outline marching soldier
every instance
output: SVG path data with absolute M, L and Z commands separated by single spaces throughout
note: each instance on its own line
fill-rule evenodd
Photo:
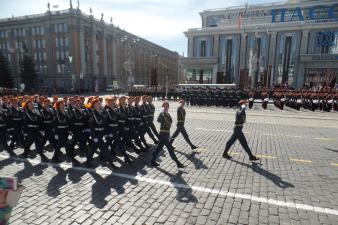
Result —
M 71 148 L 70 142 L 68 138 L 69 136 L 70 128 L 69 123 L 70 125 L 70 118 L 69 114 L 65 111 L 65 104 L 63 100 L 60 100 L 55 103 L 54 107 L 55 111 L 55 115 L 56 119 L 54 125 L 55 135 L 55 139 L 57 143 L 55 151 L 53 156 L 52 159 L 54 162 L 61 162 L 60 158 L 59 157 L 61 153 L 61 148 L 64 147 L 66 151 L 67 156 L 72 160 L 73 165 L 77 165 L 80 163 L 75 159 L 75 155 Z
M 239 107 L 238 111 L 236 113 L 236 119 L 235 123 L 234 132 L 226 144 L 225 151 L 224 149 L 223 157 L 227 159 L 231 159 L 232 158 L 228 153 L 231 147 L 237 139 L 241 142 L 240 143 L 249 156 L 250 161 L 258 160 L 260 159 L 253 155 L 248 145 L 245 137 L 242 131 L 243 127 L 243 125 L 246 121 L 246 116 L 245 112 L 246 104 L 246 100 L 241 100 L 238 105 Z
M 175 161 L 178 168 L 183 168 L 185 167 L 177 158 L 175 154 L 174 149 L 170 142 L 169 143 L 170 132 L 170 128 L 172 123 L 172 119 L 168 111 L 169 109 L 169 103 L 168 101 L 164 101 L 162 105 L 163 109 L 163 113 L 162 111 L 159 116 L 157 121 L 161 124 L 160 127 L 159 139 L 159 143 L 153 153 L 153 156 L 151 161 L 151 165 L 155 167 L 159 166 L 159 165 L 156 161 L 158 155 L 161 150 L 162 150 L 163 146 L 166 146 L 168 150 L 170 156 L 173 161 Z
M 37 112 L 34 107 L 33 100 L 27 100 L 23 105 L 24 110 L 25 108 L 24 119 L 24 131 L 26 138 L 24 146 L 24 150 L 23 157 L 26 158 L 28 157 L 30 147 L 34 142 L 36 150 L 40 156 L 41 157 L 41 161 L 45 162 L 49 160 L 48 159 L 43 153 L 42 137 L 39 131 L 40 123 L 41 121 L 40 116 Z
M 114 169 L 118 169 L 113 163 L 111 156 L 108 151 L 107 145 L 106 144 L 103 139 L 105 135 L 105 117 L 101 111 L 100 109 L 101 105 L 100 99 L 96 98 L 90 104 L 91 109 L 92 107 L 92 112 L 91 116 L 89 120 L 89 124 L 91 135 L 93 141 L 89 148 L 87 160 L 86 165 L 89 167 L 93 167 L 92 163 L 94 152 L 98 149 L 100 150 L 100 154 L 107 163 Z
M 51 144 L 55 151 L 57 144 L 55 138 L 54 129 L 53 131 L 54 126 L 55 118 L 53 110 L 51 108 L 51 104 L 49 99 L 47 98 L 43 101 L 42 105 L 42 109 L 40 110 L 41 120 L 41 126 L 40 128 L 43 134 L 42 141 L 42 146 L 46 146 L 45 145 L 47 141 L 48 140 L 50 144 Z
M 107 98 L 105 108 L 104 108 L 107 120 L 106 121 L 106 133 L 107 137 L 106 138 L 106 142 L 107 146 L 110 146 L 112 155 L 116 156 L 116 152 L 115 151 L 116 147 L 117 147 L 124 157 L 125 162 L 128 163 L 132 163 L 132 160 L 131 160 L 129 155 L 128 155 L 119 135 L 118 126 L 118 122 L 119 116 L 116 110 L 117 110 L 114 106 L 116 103 L 116 97 L 112 97 L 114 98 Z
M 158 139 L 158 133 L 155 126 L 153 122 L 154 120 L 155 108 L 152 102 L 153 100 L 154 99 L 150 96 L 149 95 L 147 99 L 149 111 L 148 118 L 148 124 L 151 130 L 155 135 Z M 158 143 L 159 142 L 155 143 L 158 144 Z
M 0 107 L 0 137 L 1 135 L 0 142 L 0 153 L 3 150 L 5 150 L 9 152 L 12 156 L 13 152 L 10 149 L 7 143 L 8 138 L 7 135 L 6 131 L 7 125 L 7 114 L 4 110 L 3 108 L 3 104 L 1 102 Z
M 76 99 L 73 104 L 74 104 L 70 112 L 71 112 L 71 125 L 73 136 L 73 138 L 71 144 L 71 148 L 73 152 L 74 150 L 75 145 L 78 145 L 81 152 L 86 153 L 88 152 L 87 146 L 87 142 L 88 140 L 85 134 L 84 133 L 85 130 L 88 126 L 88 116 L 82 108 L 80 99 Z
M 188 135 L 184 126 L 185 120 L 186 112 L 184 108 L 185 104 L 185 102 L 184 100 L 180 100 L 179 103 L 180 104 L 178 108 L 177 109 L 177 128 L 170 140 L 170 144 L 172 145 L 174 141 L 175 138 L 181 133 L 183 136 L 185 140 L 190 146 L 192 150 L 199 148 L 193 144 L 192 143 L 190 140 Z
M 137 96 L 133 98 L 134 102 L 134 106 L 131 105 L 133 104 L 128 104 L 129 112 L 132 113 L 132 114 L 134 118 L 134 122 L 135 134 L 134 132 L 135 137 L 135 141 L 136 145 L 142 149 L 142 151 L 147 151 L 145 150 L 150 148 L 150 147 L 146 141 L 144 136 L 146 132 L 146 130 L 144 122 L 145 118 L 144 117 L 143 118 L 144 114 L 141 110 L 141 108 L 139 105 L 140 98 L 141 97 Z M 142 142 L 143 144 L 145 147 L 142 146 Z
M 155 137 L 151 130 L 150 125 L 148 122 L 149 115 L 151 114 L 150 109 L 147 102 L 147 96 L 143 95 L 145 96 L 142 96 L 142 105 L 140 106 L 140 110 L 142 117 L 143 127 L 145 131 L 153 141 L 156 144 L 158 144 L 158 142 Z M 136 108 L 136 104 L 135 102 L 135 106 Z M 144 139 L 144 134 L 143 137 Z
M 12 149 L 14 148 L 14 143 L 18 144 L 23 145 L 24 138 L 23 135 L 22 131 L 23 123 L 23 113 L 22 109 L 18 106 L 18 99 L 13 97 L 10 101 L 11 105 L 8 111 L 8 116 L 9 126 L 8 130 L 12 137 L 9 147 Z

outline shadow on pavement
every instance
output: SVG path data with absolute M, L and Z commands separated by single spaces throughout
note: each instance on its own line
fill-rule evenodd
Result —
M 334 149 L 326 147 L 324 147 L 324 149 L 334 152 L 338 153 L 338 149 Z
M 196 155 L 197 153 L 198 155 L 198 153 L 194 151 L 189 154 L 187 154 L 181 151 L 177 150 L 174 151 L 176 152 L 183 155 L 187 157 L 187 159 L 191 161 L 194 165 L 196 170 L 203 169 L 207 169 L 209 168 L 205 165 L 204 165 L 203 161 L 197 158 Z
M 247 167 L 251 169 L 258 174 L 259 174 L 272 181 L 273 183 L 281 188 L 285 189 L 286 188 L 294 188 L 295 186 L 291 183 L 282 180 L 281 177 L 278 176 L 260 167 L 261 164 L 259 164 L 254 162 L 253 161 L 251 165 L 237 161 L 232 159 L 231 161 L 232 161 L 243 166 Z
M 155 167 L 157 170 L 166 175 L 169 177 L 170 177 L 170 181 L 177 190 L 178 192 L 178 194 L 176 198 L 178 201 L 188 203 L 197 203 L 198 201 L 196 197 L 192 194 L 192 190 L 185 180 L 182 178 L 182 174 L 188 172 L 179 171 L 174 175 L 171 173 L 158 167 Z
M 12 176 L 17 177 L 21 181 L 30 177 L 34 175 L 37 176 L 39 176 L 43 174 L 43 170 L 49 167 L 47 166 L 49 165 L 42 164 L 38 164 L 34 166 L 28 161 L 24 161 L 24 168 L 16 173 L 16 174 Z
M 66 171 L 62 168 L 58 166 L 53 166 L 53 167 L 57 172 L 57 174 L 53 177 L 50 180 L 47 187 L 47 192 L 48 196 L 55 197 L 56 197 L 61 194 L 60 189 L 63 186 L 67 184 L 66 175 L 67 177 L 67 169 Z

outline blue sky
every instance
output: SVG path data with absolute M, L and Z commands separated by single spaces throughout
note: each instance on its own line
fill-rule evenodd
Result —
M 80 0 L 80 8 L 84 13 L 89 14 L 89 8 L 91 7 L 96 18 L 100 18 L 103 12 L 105 22 L 110 22 L 110 17 L 113 17 L 113 23 L 123 29 L 147 39 L 155 43 L 177 52 L 180 54 L 184 53 L 186 56 L 187 48 L 187 40 L 183 33 L 190 28 L 196 28 L 201 27 L 201 20 L 198 13 L 206 9 L 221 8 L 232 6 L 245 5 L 245 3 L 252 4 L 271 2 L 276 2 L 271 0 L 178 0 L 90 0 Z M 0 0 L 0 18 L 5 18 L 13 16 L 21 16 L 46 12 L 48 0 Z M 51 10 L 60 10 L 69 8 L 69 0 L 50 0 Z M 76 0 L 72 0 L 73 7 L 77 6 Z M 58 4 L 58 9 L 51 7 Z

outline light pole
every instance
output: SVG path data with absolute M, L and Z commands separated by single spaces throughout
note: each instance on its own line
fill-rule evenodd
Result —
M 13 65 L 12 65 L 14 69 L 14 71 L 16 78 L 16 85 L 19 90 L 19 84 L 20 86 L 19 79 L 19 75 L 17 67 L 17 63 L 16 52 L 17 50 L 15 48 L 11 48 L 11 50 L 9 52 L 12 57 Z
M 135 68 L 135 64 L 132 60 L 131 49 L 133 43 L 133 45 L 139 42 L 141 40 L 137 37 L 131 37 L 127 35 L 123 35 L 125 36 L 121 37 L 121 42 L 128 44 L 127 45 L 127 59 L 123 64 L 125 70 L 129 73 L 127 81 L 129 87 L 134 83 L 133 70 Z
M 68 66 L 68 71 L 71 76 L 72 86 L 71 91 L 74 90 L 75 90 L 75 76 L 76 75 L 72 74 L 72 69 L 71 65 L 73 57 L 72 56 L 68 56 L 69 63 Z

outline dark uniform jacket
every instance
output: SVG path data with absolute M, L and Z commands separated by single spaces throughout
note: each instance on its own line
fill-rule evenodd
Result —
M 64 137 L 68 137 L 70 129 L 69 125 L 70 119 L 69 115 L 65 110 L 65 113 L 63 113 L 59 110 L 56 110 L 55 113 L 56 118 L 55 120 L 54 127 L 56 135 L 62 136 Z
M 54 112 L 50 107 L 47 111 L 45 108 L 43 108 L 40 110 L 41 120 L 41 124 L 42 122 L 41 129 L 45 131 L 49 131 L 53 129 L 54 121 L 55 123 L 55 117 Z
M 95 138 L 102 138 L 105 134 L 105 129 L 106 119 L 103 113 L 96 110 L 93 110 L 93 111 L 89 120 L 89 124 L 91 135 L 95 142 Z
M 157 121 L 161 124 L 160 127 L 160 132 L 170 133 L 171 123 L 172 125 L 172 119 L 169 113 L 163 112 L 161 112 L 159 116 Z
M 243 126 L 243 123 L 247 122 L 246 121 L 246 117 L 245 108 L 240 108 L 236 113 L 236 118 L 235 125 L 238 126 Z
M 73 108 L 71 112 L 71 121 L 72 131 L 75 132 L 83 132 L 88 126 L 88 119 L 89 119 L 85 110 L 81 109 Z
M 11 107 L 8 111 L 8 119 L 9 123 L 8 125 L 12 128 L 16 127 L 16 128 L 24 126 L 23 125 L 23 113 L 22 109 L 19 108 L 17 109 L 13 107 Z
M 154 120 L 155 108 L 153 104 L 151 103 L 149 103 L 147 104 L 149 112 L 148 117 L 148 121 L 153 122 Z
M 185 107 L 179 106 L 177 109 L 177 124 L 182 125 L 184 125 L 185 121 L 186 112 L 184 108 Z
M 119 116 L 116 109 L 105 106 L 104 110 L 106 115 L 106 125 L 105 130 L 106 128 L 106 134 L 110 137 L 112 137 L 113 134 L 117 132 L 118 128 L 118 124 Z
M 39 113 L 38 115 L 38 112 L 34 110 L 34 111 L 27 109 L 24 114 L 24 133 L 33 133 L 37 134 L 39 131 L 41 121 L 41 117 Z

